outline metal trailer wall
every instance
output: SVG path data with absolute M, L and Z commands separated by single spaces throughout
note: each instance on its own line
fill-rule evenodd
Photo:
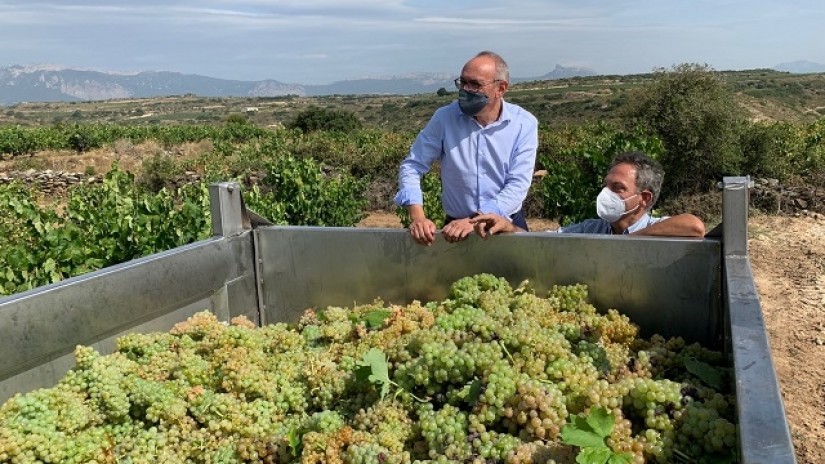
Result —
M 591 302 L 600 309 L 616 308 L 639 324 L 645 334 L 683 335 L 687 340 L 721 348 L 721 244 L 714 240 L 666 238 L 639 238 L 539 232 L 496 236 L 484 241 L 475 235 L 455 245 L 439 239 L 430 247 L 415 244 L 406 230 L 302 227 L 268 227 L 254 230 L 259 266 L 263 321 L 297 320 L 304 308 L 371 303 L 377 297 L 392 304 L 445 299 L 450 284 L 461 277 L 481 273 L 490 273 L 507 279 L 514 287 L 527 278 L 539 294 L 544 294 L 554 284 L 587 283 Z
M 403 230 L 293 227 L 263 227 L 251 231 L 237 184 L 222 184 L 211 187 L 213 228 L 216 238 L 106 269 L 0 300 L 0 401 L 14 393 L 54 384 L 73 363 L 71 352 L 76 344 L 92 344 L 107 353 L 118 333 L 165 329 L 197 310 L 210 309 L 224 319 L 241 313 L 260 323 L 295 320 L 306 307 L 345 306 L 373 301 L 377 297 L 396 303 L 444 298 L 450 282 L 467 275 L 485 271 L 505 277 L 514 284 L 529 278 L 540 293 L 553 284 L 584 283 L 589 285 L 592 302 L 601 310 L 612 306 L 629 315 L 648 334 L 678 335 L 728 350 L 732 356 L 736 382 L 742 464 L 796 463 L 747 254 L 747 178 L 727 178 L 723 187 L 725 214 L 723 243 L 713 239 L 637 238 L 526 233 L 481 240 L 476 237 L 455 245 L 440 241 L 431 247 L 416 246 Z
M 796 463 L 796 458 L 772 357 L 764 319 L 748 256 L 748 240 L 747 231 L 750 179 L 745 177 L 726 178 L 720 186 L 723 190 L 724 233 L 723 288 L 725 343 L 727 351 L 732 354 L 736 394 L 741 457 L 744 464 L 775 464 Z
M 117 336 L 132 332 L 164 331 L 198 311 L 210 310 L 224 320 L 237 315 L 245 315 L 254 321 L 258 320 L 251 232 L 243 229 L 240 190 L 231 184 L 218 184 L 210 188 L 214 238 L 131 261 L 0 299 L 0 403 L 17 393 L 53 385 L 74 365 L 73 349 L 79 344 L 92 346 L 102 353 L 112 352 Z

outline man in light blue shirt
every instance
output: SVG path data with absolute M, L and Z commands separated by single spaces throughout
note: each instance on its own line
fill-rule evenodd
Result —
M 564 233 L 606 234 L 608 235 L 618 233 L 613 229 L 613 224 L 601 218 L 594 218 L 566 226 L 561 227 L 555 232 Z M 669 216 L 659 217 L 655 217 L 645 213 L 635 222 L 622 231 L 622 234 L 627 235 L 642 231 L 652 225 L 671 218 Z
M 659 163 L 640 152 L 628 152 L 617 155 L 613 160 L 609 171 L 604 180 L 604 187 L 596 199 L 597 218 L 592 219 L 560 228 L 557 232 L 566 233 L 613 234 L 664 236 L 703 237 L 705 230 L 703 222 L 697 217 L 691 214 L 681 214 L 671 217 L 651 217 L 650 211 L 658 198 L 662 188 L 664 173 Z M 471 219 L 477 233 L 483 238 L 502 232 L 518 232 L 523 230 L 506 219 L 494 214 L 484 214 Z
M 469 218 L 481 213 L 493 213 L 512 221 L 524 230 L 528 227 L 521 208 L 531 184 L 538 144 L 537 119 L 519 106 L 504 101 L 503 96 L 509 86 L 509 71 L 503 59 L 493 52 L 483 51 L 466 63 L 459 78 L 455 82 L 459 92 L 458 100 L 437 110 L 425 128 L 419 133 L 399 171 L 399 190 L 394 199 L 397 205 L 405 207 L 411 216 L 410 233 L 419 244 L 430 245 L 435 241 L 435 225 L 424 213 L 420 180 L 435 161 L 440 161 L 442 190 L 442 205 L 447 216 L 442 234 L 448 242 L 462 241 L 474 230 Z

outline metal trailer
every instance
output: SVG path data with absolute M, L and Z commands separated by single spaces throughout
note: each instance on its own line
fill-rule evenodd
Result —
M 237 183 L 223 183 L 210 186 L 213 238 L 152 255 L 0 299 L 0 402 L 15 394 L 55 384 L 74 364 L 72 351 L 77 344 L 89 345 L 104 353 L 112 352 L 116 337 L 130 332 L 163 331 L 198 311 L 208 309 L 224 320 L 242 314 L 258 324 L 296 320 L 305 308 L 371 303 L 376 297 L 397 304 L 445 298 L 449 284 L 461 277 L 486 272 L 507 278 L 514 285 L 529 278 L 538 293 L 555 284 L 587 283 L 592 303 L 599 309 L 618 308 L 641 327 L 643 335 L 681 336 L 727 352 L 735 374 L 741 458 L 743 464 L 784 464 L 796 461 L 748 256 L 747 221 L 749 177 L 730 177 L 722 182 L 724 215 L 721 237 L 700 239 L 599 236 L 535 232 L 498 236 L 485 241 L 474 236 L 456 245 L 441 240 L 427 248 L 414 243 L 405 230 L 274 226 L 252 227 Z

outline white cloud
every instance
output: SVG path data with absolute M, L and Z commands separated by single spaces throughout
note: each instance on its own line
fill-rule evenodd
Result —
M 489 0 L 279 0 L 145 0 L 129 4 L 100 0 L 10 0 L 0 2 L 0 58 L 0 66 L 36 62 L 59 62 L 71 66 L 113 70 L 150 68 L 238 79 L 270 78 L 290 82 L 320 83 L 372 73 L 386 75 L 418 71 L 457 72 L 464 61 L 482 48 L 500 51 L 517 77 L 548 73 L 556 64 L 582 64 L 604 73 L 641 72 L 689 60 L 709 63 L 718 68 L 767 66 L 797 59 L 825 62 L 825 32 L 820 23 L 825 14 L 825 3 L 813 0 L 770 1 L 766 0 L 646 0 L 605 2 L 592 0 L 516 0 L 505 3 Z
M 449 17 L 424 17 L 414 19 L 415 22 L 445 24 L 475 25 L 488 26 L 581 26 L 573 20 L 562 20 L 540 19 L 533 20 L 527 19 L 489 18 L 471 18 Z

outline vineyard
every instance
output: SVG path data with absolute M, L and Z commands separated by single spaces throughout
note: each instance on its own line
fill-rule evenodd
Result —
M 370 210 L 395 210 L 391 202 L 396 170 L 415 134 L 362 129 L 346 132 L 279 129 L 271 130 L 235 122 L 218 127 L 200 126 L 176 126 L 165 128 L 101 125 L 36 128 L 0 127 L 0 151 L 13 162 L 28 163 L 46 150 L 82 153 L 126 143 L 133 145 L 150 140 L 162 149 L 140 162 L 140 171 L 130 172 L 111 165 L 103 183 L 71 186 L 60 209 L 21 182 L 0 185 L 0 200 L 13 207 L 0 219 L 0 231 L 6 238 L 0 252 L 0 294 L 10 294 L 208 237 L 210 220 L 206 185 L 213 181 L 237 180 L 247 188 L 247 205 L 276 224 L 335 226 L 353 226 Z M 595 215 L 593 202 L 612 156 L 623 151 L 640 150 L 667 162 L 666 146 L 660 137 L 638 127 L 630 130 L 601 123 L 560 130 L 541 129 L 536 169 L 548 174 L 535 180 L 525 205 L 529 215 L 569 224 Z M 781 124 L 751 127 L 748 139 L 749 157 L 740 164 L 755 166 L 749 171 L 759 177 L 787 179 L 806 173 L 813 182 L 823 172 L 825 124 L 821 122 L 800 126 Z M 440 205 L 440 184 L 435 171 L 424 177 L 425 209 L 439 224 L 443 215 Z M 174 146 L 207 140 L 207 149 L 188 157 L 174 157 Z M 701 193 L 712 190 L 711 180 L 724 173 L 722 165 L 705 168 L 718 174 L 704 177 L 704 184 L 694 185 Z M 709 221 L 718 220 L 718 210 L 687 210 Z M 191 184 L 172 182 L 186 172 L 197 172 L 199 181 Z M 679 196 L 664 194 L 663 211 Z M 681 177 L 696 179 L 695 165 L 688 167 L 692 172 Z

